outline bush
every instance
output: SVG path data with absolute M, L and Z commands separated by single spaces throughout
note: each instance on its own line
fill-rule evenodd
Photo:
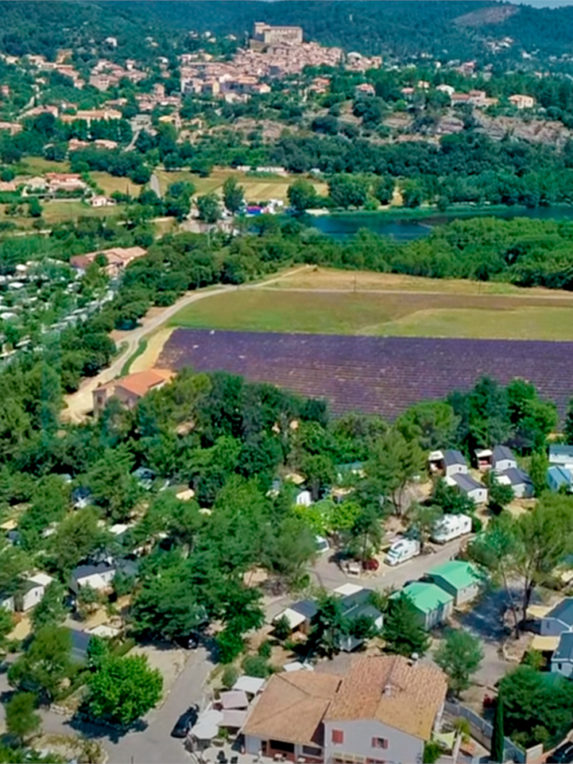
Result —
M 222 676 L 222 682 L 223 686 L 227 689 L 231 689 L 233 687 L 239 676 L 239 671 L 234 665 L 230 664 L 225 667 Z
M 242 664 L 242 668 L 247 675 L 256 677 L 265 678 L 271 673 L 271 669 L 266 659 L 259 655 L 251 655 L 245 657 Z
M 272 649 L 271 643 L 266 639 L 259 647 L 258 651 L 258 655 L 266 659 L 269 659 L 271 655 Z
M 280 641 L 286 640 L 291 634 L 291 628 L 287 616 L 283 616 L 274 623 L 274 633 L 277 639 Z

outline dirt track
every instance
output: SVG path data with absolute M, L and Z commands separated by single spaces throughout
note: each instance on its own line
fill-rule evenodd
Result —
M 257 289 L 281 280 L 287 275 L 291 275 L 304 270 L 311 266 L 303 266 L 287 273 L 283 272 L 268 279 L 243 286 L 228 285 L 208 288 L 183 295 L 177 302 L 163 310 L 152 309 L 142 321 L 141 325 L 132 331 L 122 335 L 118 346 L 123 345 L 122 349 L 114 359 L 110 366 L 101 371 L 97 376 L 84 379 L 76 392 L 66 397 L 66 407 L 62 413 L 62 420 L 74 422 L 81 422 L 92 410 L 92 393 L 98 386 L 106 383 L 120 376 L 122 368 L 126 362 L 136 351 L 141 340 L 155 333 L 179 311 L 183 308 L 193 303 L 222 293 L 239 289 Z M 135 368 L 140 371 L 145 368 L 140 361 Z

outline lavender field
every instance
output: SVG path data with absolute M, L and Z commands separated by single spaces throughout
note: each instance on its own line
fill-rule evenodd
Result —
M 543 397 L 554 400 L 562 417 L 573 391 L 573 342 L 407 338 L 220 331 L 177 329 L 167 342 L 158 362 L 159 366 L 176 369 L 190 366 L 198 371 L 222 370 L 241 375 L 249 380 L 270 382 L 307 396 L 327 398 L 334 413 L 356 410 L 394 418 L 410 405 L 423 399 L 444 397 L 453 389 L 469 389 L 480 376 L 488 375 L 505 384 L 517 376 L 536 384 Z

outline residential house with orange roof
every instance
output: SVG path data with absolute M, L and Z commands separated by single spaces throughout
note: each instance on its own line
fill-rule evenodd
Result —
M 133 409 L 141 398 L 151 391 L 160 389 L 174 377 L 174 372 L 164 369 L 155 368 L 149 370 L 135 373 L 99 386 L 92 392 L 94 416 L 98 416 L 112 397 L 118 399 L 127 409 Z
M 275 757 L 280 754 L 291 761 L 322 762 L 329 764 L 381 764 L 385 762 L 409 764 L 422 761 L 425 742 L 431 739 L 433 731 L 439 729 L 447 690 L 446 676 L 439 668 L 399 656 L 356 657 L 344 674 L 313 672 L 302 671 L 274 675 L 254 705 L 243 728 L 246 753 Z

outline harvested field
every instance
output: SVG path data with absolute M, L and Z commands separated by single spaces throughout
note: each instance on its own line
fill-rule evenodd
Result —
M 455 389 L 468 390 L 480 376 L 489 375 L 505 384 L 515 377 L 521 377 L 536 385 L 544 397 L 555 401 L 562 417 L 573 390 L 573 343 L 559 342 L 408 338 L 388 338 L 193 330 L 180 328 L 171 335 L 159 358 L 158 366 L 176 369 L 190 366 L 199 371 L 223 370 L 244 376 L 249 380 L 273 383 L 303 395 L 328 399 L 335 414 L 355 410 L 379 414 L 392 420 L 409 406 L 420 400 L 442 398 Z

